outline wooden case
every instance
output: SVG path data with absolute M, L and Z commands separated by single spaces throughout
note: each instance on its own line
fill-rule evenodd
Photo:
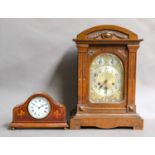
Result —
M 64 105 L 60 104 L 52 99 L 53 98 L 44 93 L 37 93 L 31 96 L 21 105 L 14 107 L 13 112 L 13 120 L 9 127 L 12 129 L 19 128 L 66 128 L 68 127 L 66 119 L 66 109 Z M 42 119 L 36 119 L 30 116 L 30 115 L 28 111 L 28 106 L 29 102 L 35 97 L 45 97 L 49 102 L 52 108 L 50 109 L 52 109 L 48 116 Z
M 143 120 L 136 112 L 135 98 L 136 80 L 136 64 L 137 50 L 142 39 L 138 39 L 138 35 L 128 30 L 119 26 L 109 25 L 100 25 L 102 26 L 97 26 L 86 30 L 79 34 L 76 39 L 73 40 L 77 43 L 78 53 L 78 97 L 77 110 L 76 115 L 71 118 L 70 123 L 70 129 L 80 129 L 80 127 L 85 126 L 90 127 L 94 126 L 100 128 L 104 128 L 127 127 L 132 127 L 135 129 L 143 129 Z M 89 70 L 92 60 L 97 56 L 102 53 L 106 53 L 108 52 L 117 55 L 121 60 L 123 64 L 124 68 L 124 94 L 123 101 L 118 104 L 92 104 L 88 99 L 89 93 L 88 95 L 89 87 Z

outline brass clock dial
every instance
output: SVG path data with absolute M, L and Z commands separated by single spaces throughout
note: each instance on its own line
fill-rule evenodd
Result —
M 124 77 L 123 66 L 121 61 L 117 56 L 113 54 L 106 53 L 104 54 L 98 55 L 92 62 L 92 63 L 90 67 L 90 84 L 89 95 L 89 99 L 91 103 L 119 103 L 123 98 L 123 81 Z

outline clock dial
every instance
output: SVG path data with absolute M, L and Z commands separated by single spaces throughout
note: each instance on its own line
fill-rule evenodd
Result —
M 51 111 L 51 107 L 48 100 L 44 97 L 36 97 L 34 98 L 29 102 L 28 107 L 28 111 L 31 116 L 36 119 L 42 119 L 46 117 L 46 115 L 47 117 L 50 111 Z
M 124 75 L 123 70 L 123 66 L 121 60 L 116 56 L 112 54 L 107 54 L 102 54 L 96 57 L 93 61 L 90 68 L 90 82 L 89 99 L 91 103 L 119 103 L 123 98 L 123 79 Z M 102 62 L 103 61 L 104 63 L 97 63 L 101 61 Z

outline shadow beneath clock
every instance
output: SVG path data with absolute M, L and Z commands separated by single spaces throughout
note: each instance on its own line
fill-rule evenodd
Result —
M 100 128 L 92 126 L 93 127 L 81 127 L 81 129 L 87 130 L 87 129 L 91 130 L 89 129 L 95 130 L 93 129 L 98 130 L 133 130 L 133 128 L 131 127 L 123 127 L 109 128 Z
M 6 124 L 8 123 L 4 124 L 3 123 L 3 127 L 7 129 L 9 129 L 9 125 L 11 124 Z
M 57 67 L 52 76 L 50 80 L 47 85 L 47 88 L 51 95 L 52 94 L 53 94 L 53 98 L 57 101 L 65 105 L 66 106 L 67 114 L 67 120 L 69 120 L 71 115 L 73 115 L 74 114 L 76 110 L 77 100 L 77 71 L 77 52 L 75 48 L 76 47 L 70 47 L 65 53 Z

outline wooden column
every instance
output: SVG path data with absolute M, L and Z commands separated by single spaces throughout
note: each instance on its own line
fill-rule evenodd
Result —
M 87 58 L 88 44 L 79 44 L 77 45 L 78 49 L 78 106 L 79 106 L 85 103 L 86 91 L 86 81 L 87 83 L 86 78 L 86 69 L 85 71 L 87 63 Z
M 128 97 L 127 108 L 127 112 L 136 112 L 135 98 L 136 86 L 136 62 L 137 50 L 139 47 L 139 45 L 128 45 L 129 54 L 128 65 Z

